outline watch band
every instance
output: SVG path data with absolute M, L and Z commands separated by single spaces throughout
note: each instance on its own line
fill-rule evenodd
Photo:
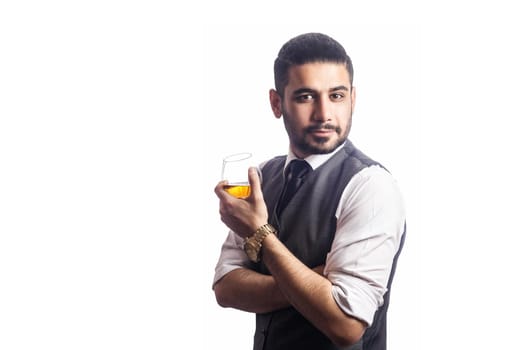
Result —
M 267 236 L 272 233 L 276 234 L 276 230 L 273 226 L 269 224 L 265 224 L 257 229 L 253 235 L 245 239 L 244 248 L 245 252 L 252 262 L 259 262 L 260 260 L 261 251 L 262 243 Z

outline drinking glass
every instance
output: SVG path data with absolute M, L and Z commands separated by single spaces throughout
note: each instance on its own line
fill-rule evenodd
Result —
M 250 166 L 255 166 L 251 163 L 253 162 L 252 154 L 248 152 L 243 152 L 226 156 L 223 160 L 222 169 L 222 180 L 227 180 L 227 185 L 225 186 L 225 190 L 232 195 L 238 198 L 247 198 L 250 194 L 250 187 L 248 177 L 248 170 Z

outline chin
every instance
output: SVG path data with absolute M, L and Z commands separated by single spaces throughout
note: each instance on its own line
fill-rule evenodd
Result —
M 335 149 L 341 144 L 340 140 L 336 139 L 331 139 L 327 137 L 315 137 L 312 142 L 311 146 L 320 150 L 326 151 L 325 152 L 325 153 L 329 153 Z
M 330 153 L 336 149 L 340 144 L 341 143 L 335 142 L 329 142 L 329 140 L 316 140 L 316 142 L 311 142 L 301 147 L 305 153 L 312 154 L 326 154 Z

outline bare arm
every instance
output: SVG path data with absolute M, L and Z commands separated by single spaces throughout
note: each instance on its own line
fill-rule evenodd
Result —
M 260 313 L 266 313 L 290 306 L 290 304 L 279 289 L 273 276 L 266 275 L 258 273 L 249 269 L 239 268 L 228 273 L 215 284 L 214 289 L 216 299 L 219 305 L 223 307 L 230 307 L 249 312 Z M 317 273 L 322 274 L 324 264 L 313 269 Z
M 249 312 L 260 313 L 264 313 L 269 312 L 286 307 L 290 305 L 278 288 L 272 276 L 264 275 L 248 269 L 240 268 L 230 272 L 220 279 L 214 286 L 214 290 L 217 301 L 221 306 L 234 308 Z
M 331 293 L 332 285 L 330 281 L 323 276 L 310 269 L 301 262 L 273 235 L 269 235 L 264 241 L 262 258 L 283 294 L 299 312 L 335 343 L 339 346 L 347 346 L 356 342 L 361 338 L 366 328 L 365 323 L 344 313 L 336 303 Z

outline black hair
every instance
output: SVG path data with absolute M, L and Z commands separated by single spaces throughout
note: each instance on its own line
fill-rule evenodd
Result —
M 291 39 L 282 46 L 274 63 L 274 73 L 275 87 L 279 95 L 283 97 L 284 88 L 288 82 L 288 72 L 290 67 L 307 63 L 320 62 L 329 62 L 345 64 L 350 78 L 350 84 L 352 85 L 354 75 L 352 61 L 341 44 L 337 41 L 326 34 L 318 33 L 305 33 Z

